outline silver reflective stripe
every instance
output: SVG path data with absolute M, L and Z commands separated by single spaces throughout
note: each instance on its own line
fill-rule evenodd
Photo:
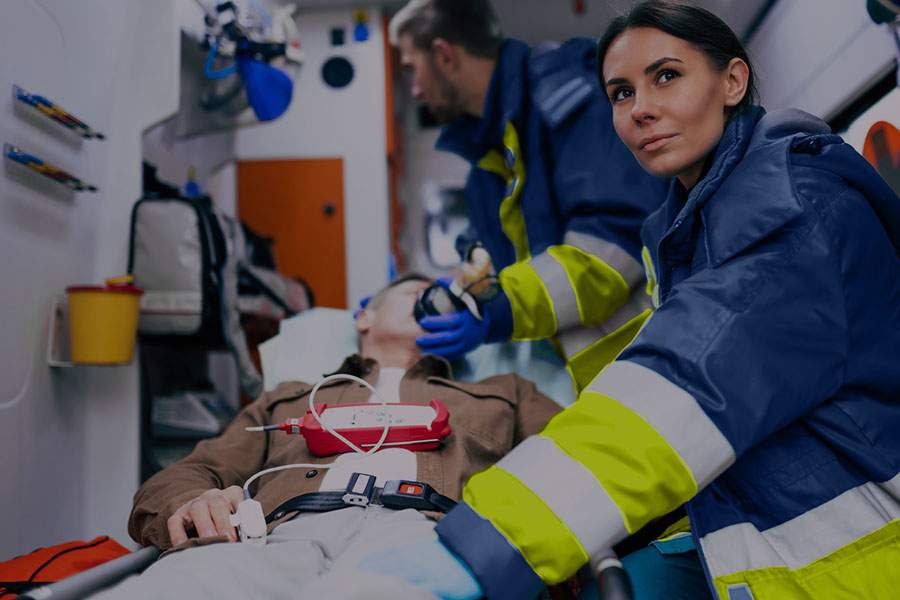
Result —
M 580 323 L 580 317 L 578 309 L 576 296 L 568 276 L 562 265 L 546 251 L 531 260 L 530 265 L 541 279 L 550 295 L 557 320 L 558 328 L 563 329 L 571 325 Z
M 529 437 L 496 465 L 511 474 L 538 496 L 573 533 L 590 556 L 607 549 L 628 535 L 620 511 L 591 472 L 580 463 L 568 456 L 549 438 L 538 435 Z
M 570 231 L 565 234 L 563 244 L 574 246 L 600 259 L 614 269 L 622 276 L 629 288 L 633 288 L 638 285 L 644 283 L 645 273 L 643 265 L 620 247 L 600 238 L 582 232 Z
M 880 484 L 870 482 L 849 490 L 831 500 L 784 523 L 761 532 L 751 523 L 736 524 L 708 534 L 701 539 L 701 544 L 712 578 L 744 571 L 772 567 L 801 568 L 842 548 L 900 518 L 900 474 L 888 481 Z
M 631 294 L 628 301 L 613 313 L 603 324 L 609 333 L 618 329 L 652 306 L 651 298 L 638 289 Z
M 735 461 L 735 454 L 731 445 L 691 395 L 651 369 L 629 361 L 615 361 L 606 367 L 591 383 L 587 389 L 610 397 L 639 415 L 657 431 L 677 453 L 690 469 L 699 488 L 703 488 Z
M 555 111 L 559 103 L 581 86 L 587 83 L 584 77 L 578 77 L 567 82 L 551 94 L 542 104 L 542 109 L 550 114 Z
M 582 327 L 574 327 L 565 331 L 561 331 L 557 336 L 557 340 L 562 348 L 565 357 L 569 359 L 590 346 L 594 343 L 606 336 L 608 332 L 605 327 L 602 325 L 588 328 Z
M 553 125 L 557 125 L 562 122 L 569 113 L 570 110 L 592 93 L 593 89 L 589 83 L 580 78 L 581 84 L 575 88 L 567 98 L 554 109 L 550 119 Z
M 633 291 L 628 301 L 618 309 L 601 325 L 589 328 L 579 327 L 573 327 L 559 332 L 557 339 L 561 346 L 565 357 L 570 358 L 577 354 L 626 324 L 651 306 L 650 298 L 641 291 Z

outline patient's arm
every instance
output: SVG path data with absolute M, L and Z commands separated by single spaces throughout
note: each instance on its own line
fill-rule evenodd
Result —
M 250 476 L 264 467 L 268 435 L 249 435 L 244 431 L 245 427 L 262 425 L 267 422 L 267 406 L 270 401 L 270 393 L 265 393 L 240 413 L 222 435 L 213 439 L 201 441 L 190 455 L 151 477 L 137 492 L 129 522 L 129 533 L 134 540 L 143 545 L 153 545 L 163 548 L 182 541 L 181 532 L 187 538 L 189 534 L 203 536 L 220 533 L 217 520 L 222 519 L 206 512 L 214 527 L 199 512 L 212 501 L 217 515 L 224 506 L 223 500 L 231 503 L 232 495 L 241 500 L 230 487 L 241 485 Z M 177 514 L 180 519 L 181 527 L 170 528 L 170 518 Z M 202 500 L 193 506 L 195 500 Z

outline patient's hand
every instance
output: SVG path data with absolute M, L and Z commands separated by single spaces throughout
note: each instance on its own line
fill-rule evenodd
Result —
M 181 506 L 167 521 L 167 526 L 170 539 L 173 547 L 188 540 L 188 530 L 192 528 L 196 531 L 197 536 L 201 538 L 222 535 L 228 536 L 231 541 L 237 541 L 237 534 L 230 522 L 230 516 L 236 509 L 243 498 L 243 489 L 239 486 L 232 486 L 223 490 L 211 489 Z

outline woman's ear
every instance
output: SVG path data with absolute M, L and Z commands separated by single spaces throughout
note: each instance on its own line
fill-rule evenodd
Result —
M 725 101 L 726 108 L 733 108 L 739 104 L 748 92 L 748 87 L 750 75 L 750 71 L 749 67 L 745 61 L 739 58 L 733 58 L 724 69 Z

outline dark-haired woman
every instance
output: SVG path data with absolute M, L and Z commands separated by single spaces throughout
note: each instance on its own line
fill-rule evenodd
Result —
M 497 465 L 470 478 L 462 502 L 437 525 L 440 542 L 462 561 L 490 598 L 532 598 L 542 584 L 565 580 L 587 561 L 655 519 L 686 503 L 691 533 L 685 544 L 697 547 L 711 593 L 722 600 L 886 599 L 900 596 L 900 201 L 870 166 L 819 119 L 796 110 L 769 114 L 752 104 L 752 68 L 737 38 L 720 19 L 700 8 L 647 1 L 613 23 L 601 43 L 602 80 L 611 101 L 616 131 L 648 172 L 671 178 L 669 198 L 644 226 L 645 260 L 656 310 L 626 350 L 592 382 L 576 403 L 553 419 L 540 435 L 528 439 Z M 638 576 L 638 598 L 687 598 L 685 591 L 659 580 L 655 595 Z M 441 572 L 463 575 L 448 557 Z

